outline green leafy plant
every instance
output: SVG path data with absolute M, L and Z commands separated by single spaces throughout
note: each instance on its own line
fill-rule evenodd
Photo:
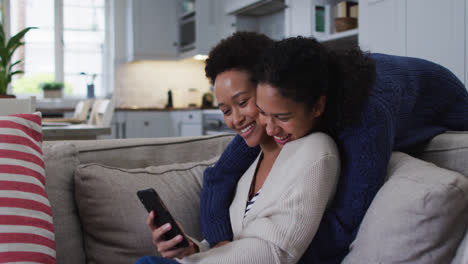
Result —
M 61 82 L 44 82 L 46 83 L 41 83 L 40 86 L 42 90 L 50 91 L 53 90 L 60 90 L 64 88 L 64 84 Z
M 25 44 L 22 40 L 26 33 L 30 30 L 37 27 L 28 27 L 22 30 L 8 40 L 6 38 L 3 22 L 0 25 L 0 95 L 6 95 L 8 86 L 10 84 L 13 75 L 20 74 L 24 72 L 20 70 L 14 71 L 13 67 L 21 62 L 21 59 L 14 62 L 12 62 L 13 55 L 16 50 L 21 46 Z

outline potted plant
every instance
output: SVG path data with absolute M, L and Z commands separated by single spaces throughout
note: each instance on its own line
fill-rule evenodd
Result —
M 24 72 L 20 70 L 14 71 L 13 67 L 21 62 L 21 59 L 14 62 L 12 62 L 13 55 L 17 48 L 24 45 L 22 39 L 27 32 L 36 27 L 28 27 L 22 30 L 7 41 L 6 37 L 3 23 L 0 23 L 0 98 L 11 97 L 16 97 L 11 95 L 7 95 L 7 91 L 13 75 L 20 74 Z
M 63 92 L 64 84 L 61 82 L 48 82 L 40 84 L 41 89 L 43 90 L 43 94 L 44 98 L 62 98 L 63 96 Z

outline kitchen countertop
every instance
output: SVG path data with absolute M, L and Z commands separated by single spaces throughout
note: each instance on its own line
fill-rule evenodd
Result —
M 203 108 L 191 107 L 171 108 L 167 108 L 145 107 L 118 107 L 114 110 L 117 112 L 122 111 L 189 111 L 200 110 L 207 111 L 205 110 L 212 111 L 218 111 L 218 108 Z M 74 112 L 74 108 L 60 108 L 50 107 L 52 108 L 46 107 L 37 107 L 36 111 L 39 111 L 43 113 L 51 113 L 70 112 Z

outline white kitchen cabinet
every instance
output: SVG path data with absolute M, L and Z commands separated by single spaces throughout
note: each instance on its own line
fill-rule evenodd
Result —
M 198 54 L 208 54 L 212 47 L 213 47 L 223 38 L 222 31 L 224 25 L 229 22 L 230 17 L 223 14 L 224 5 L 225 1 L 215 0 L 196 0 L 196 48 Z
M 281 10 L 285 8 L 285 0 L 237 0 L 235 1 L 230 1 L 226 2 L 225 9 L 225 13 L 230 14 L 240 15 L 255 16 L 262 16 L 262 15 L 274 13 Z
M 230 1 L 233 3 L 227 5 L 226 11 L 236 15 L 235 26 L 235 31 L 253 31 L 265 34 L 271 38 L 277 40 L 287 37 L 294 37 L 299 35 L 309 37 L 314 37 L 318 40 L 332 47 L 343 48 L 353 46 L 357 46 L 358 30 L 356 29 L 338 33 L 334 33 L 334 6 L 344 0 L 286 0 L 284 1 L 246 1 L 242 4 L 237 1 Z M 325 8 L 325 32 L 316 32 L 315 29 L 316 16 L 315 11 L 316 6 L 321 6 Z M 261 4 L 274 6 L 267 8 L 264 7 L 258 8 L 262 11 L 252 11 L 252 9 Z M 358 1 L 349 1 L 353 3 Z
M 138 60 L 161 59 L 178 59 L 178 40 L 177 1 L 171 0 L 127 0 L 126 14 L 127 56 L 128 61 Z
M 364 50 L 370 50 L 374 52 L 384 53 L 403 56 L 406 55 L 406 7 L 406 0 L 359 0 L 359 45 Z
M 148 138 L 167 137 L 190 136 L 199 136 L 203 134 L 202 125 L 202 110 L 175 110 L 167 111 L 161 110 L 163 111 L 117 111 L 114 116 L 111 126 L 112 132 L 112 138 Z
M 261 33 L 266 35 L 271 38 L 275 40 L 279 40 L 285 37 L 285 10 L 280 10 L 273 13 L 266 13 L 262 15 L 245 15 L 241 14 L 239 15 L 235 15 L 235 17 L 233 25 L 234 31 L 251 31 Z
M 467 35 L 467 0 L 359 0 L 360 9 L 359 14 L 360 25 L 359 30 L 359 44 L 362 49 L 381 53 L 422 58 L 441 64 L 453 72 L 461 81 L 466 83 L 468 53 L 465 39 Z
M 173 136 L 174 132 L 171 128 L 170 124 L 171 120 L 169 112 L 165 111 L 129 111 L 125 112 L 120 112 L 122 119 L 120 123 L 121 127 L 121 133 L 120 138 L 145 138 L 168 137 Z
M 181 110 L 179 111 L 171 111 L 172 126 L 175 126 L 176 132 L 175 136 L 200 136 L 203 134 L 202 121 L 202 110 Z
M 193 44 L 186 47 L 180 47 L 180 54 L 179 58 L 183 59 L 189 57 L 200 54 L 203 55 L 207 55 L 212 48 L 222 39 L 233 33 L 232 26 L 234 20 L 233 16 L 226 15 L 224 11 L 225 2 L 229 0 L 195 0 L 195 10 L 194 14 L 179 14 L 179 25 L 182 25 L 183 21 L 187 15 L 190 16 L 194 15 L 195 26 L 194 31 L 195 40 Z M 181 34 L 179 37 L 184 38 Z
M 407 56 L 416 57 L 427 59 L 443 65 L 451 70 L 459 79 L 463 81 L 465 77 L 465 63 L 467 59 L 465 52 L 465 0 L 407 0 Z

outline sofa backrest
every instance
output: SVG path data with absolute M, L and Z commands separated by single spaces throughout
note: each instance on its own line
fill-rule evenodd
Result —
M 207 160 L 221 154 L 234 135 L 218 135 L 214 136 L 190 137 L 142 139 L 108 140 L 86 141 L 76 141 L 73 143 L 76 147 L 79 153 L 78 157 L 81 164 L 92 163 L 96 163 L 123 168 L 141 168 L 151 166 L 157 166 L 176 163 L 196 162 L 197 161 Z
M 98 163 L 121 168 L 140 168 L 177 163 L 184 163 L 192 161 L 203 161 L 220 155 L 232 138 L 232 135 L 219 135 L 202 137 L 180 138 L 137 139 L 119 140 L 76 141 L 60 142 L 44 142 L 43 147 L 44 158 L 46 167 L 46 190 L 51 204 L 54 222 L 54 227 L 56 243 L 57 263 L 78 264 L 86 263 L 86 256 L 82 228 L 75 198 L 74 171 L 79 164 Z

